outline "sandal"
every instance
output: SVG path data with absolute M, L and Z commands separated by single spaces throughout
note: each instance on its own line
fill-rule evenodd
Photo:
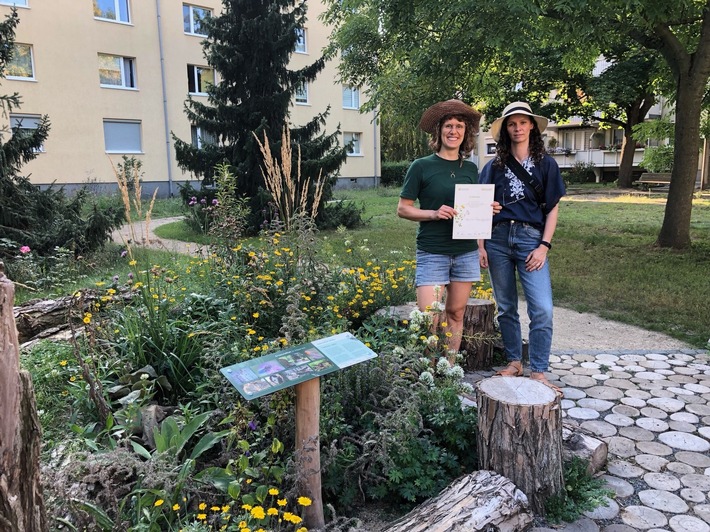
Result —
M 558 387 L 550 382 L 547 378 L 543 372 L 531 372 L 530 379 L 539 382 L 552 389 L 556 393 L 562 395 L 562 390 Z
M 496 372 L 495 376 L 519 377 L 524 375 L 524 371 L 520 360 L 514 360 L 510 361 L 506 367 Z

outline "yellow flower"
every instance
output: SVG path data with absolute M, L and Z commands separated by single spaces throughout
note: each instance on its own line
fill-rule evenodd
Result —
M 274 496 L 279 494 L 279 490 L 275 488 L 270 488 L 268 492 L 270 495 Z
M 221 511 L 224 513 L 228 512 L 230 510 L 230 506 L 228 505 L 224 505 L 221 507 Z
M 207 506 L 206 503 L 203 502 L 199 504 L 198 507 L 199 510 L 205 510 Z
M 248 504 L 243 504 L 241 508 L 244 510 L 249 511 L 252 509 L 252 506 Z
M 257 519 L 263 519 L 266 515 L 264 510 L 261 506 L 257 506 L 253 508 L 252 508 L 250 512 L 251 516 Z
M 163 505 L 164 501 L 163 499 L 159 499 L 155 501 L 154 505 L 155 507 L 159 507 L 159 506 Z
M 216 512 L 220 511 L 220 507 L 215 505 L 214 505 L 210 507 L 210 509 L 211 511 Z
M 299 528 L 294 532 L 308 532 L 307 528 L 305 527 L 301 527 Z
M 269 508 L 267 511 L 267 515 L 276 515 L 278 514 L 278 510 L 275 508 Z
M 71 376 L 69 380 L 72 382 L 75 382 L 76 381 L 76 377 L 75 376 Z
M 305 507 L 309 506 L 312 504 L 312 500 L 310 498 L 306 497 L 299 497 L 297 500 L 298 504 L 299 504 Z
M 67 360 L 63 360 L 58 363 L 62 366 L 66 366 L 68 362 Z
M 259 316 L 259 312 L 254 312 L 252 316 L 254 317 L 252 318 L 258 318 Z
M 443 327 L 447 327 L 448 325 L 449 324 L 445 321 L 441 323 L 442 328 Z
M 247 527 L 247 525 L 246 521 L 240 521 L 239 525 L 237 526 L 241 529 Z
M 207 516 L 205 513 L 200 513 L 196 516 L 198 520 L 206 520 Z
M 287 499 L 285 498 L 281 499 L 279 499 L 277 500 L 277 504 L 280 506 L 285 506 L 287 503 Z
M 92 319 L 88 316 L 84 316 L 83 321 L 86 324 L 90 324 L 91 320 Z
M 137 262 L 136 260 L 132 260 L 130 261 L 129 262 L 129 266 L 134 266 L 138 263 Z
M 180 509 L 180 505 L 176 503 L 176 504 L 173 505 L 172 508 L 174 511 L 178 511 Z

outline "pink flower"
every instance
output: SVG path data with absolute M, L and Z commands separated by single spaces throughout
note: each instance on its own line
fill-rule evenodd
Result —
M 30 252 L 31 250 L 29 246 L 23 246 L 20 248 L 20 252 L 23 254 L 26 254 Z

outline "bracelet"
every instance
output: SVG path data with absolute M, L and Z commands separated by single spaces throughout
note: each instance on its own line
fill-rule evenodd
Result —
M 542 240 L 541 242 L 540 240 L 540 244 L 546 247 L 550 250 L 551 250 L 552 246 L 550 242 Z

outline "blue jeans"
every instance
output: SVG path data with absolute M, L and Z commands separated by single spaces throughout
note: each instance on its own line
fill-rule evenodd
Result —
M 507 222 L 494 226 L 490 240 L 485 243 L 488 258 L 491 281 L 498 310 L 498 320 L 507 359 L 511 361 L 522 360 L 522 343 L 521 328 L 518 311 L 518 293 L 516 283 L 516 271 L 524 292 L 530 321 L 529 342 L 529 353 L 531 372 L 543 372 L 548 370 L 553 324 L 553 307 L 549 265 L 547 261 L 541 270 L 525 271 L 525 260 L 529 253 L 538 247 L 542 236 L 541 231 L 529 225 L 518 222 Z

